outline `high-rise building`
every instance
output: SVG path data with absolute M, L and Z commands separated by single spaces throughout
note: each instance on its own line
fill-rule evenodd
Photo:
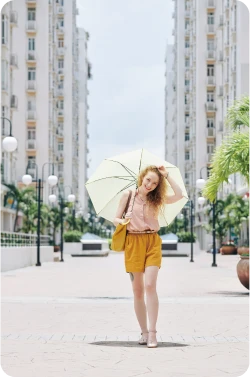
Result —
M 89 63 L 87 59 L 87 46 L 88 40 L 84 31 L 80 35 L 76 22 L 78 11 L 75 0 L 15 0 L 2 7 L 2 116 L 11 120 L 13 127 L 13 135 L 18 139 L 18 149 L 12 155 L 2 151 L 2 173 L 5 181 L 22 185 L 22 177 L 25 173 L 28 165 L 28 172 L 35 180 L 36 176 L 36 164 L 38 168 L 38 176 L 46 181 L 47 176 L 52 173 L 52 163 L 54 163 L 54 173 L 58 176 L 61 189 L 65 187 L 66 196 L 72 191 L 86 214 L 87 210 L 87 192 L 81 187 L 85 185 L 87 165 L 87 107 L 87 81 L 89 77 Z M 8 121 L 2 120 L 2 137 L 9 132 Z M 44 202 L 48 201 L 48 195 L 52 191 L 44 181 Z
M 173 90 L 169 91 L 169 83 L 167 83 L 166 104 L 173 104 L 173 109 L 166 108 L 166 124 L 165 131 L 167 138 L 166 149 L 170 151 L 176 151 L 175 161 L 183 176 L 190 198 L 194 199 L 196 212 L 195 225 L 198 236 L 202 231 L 202 223 L 205 215 L 201 212 L 196 199 L 199 193 L 195 187 L 197 179 L 201 177 L 206 179 L 212 156 L 216 146 L 220 145 L 223 138 L 229 130 L 224 126 L 224 121 L 227 110 L 234 100 L 249 92 L 249 60 L 248 56 L 249 46 L 249 13 L 247 8 L 242 2 L 234 0 L 174 0 L 173 25 L 174 45 L 172 51 L 174 61 L 173 66 L 174 77 L 172 83 Z M 231 177 L 232 183 L 230 190 L 243 194 L 247 190 L 238 174 Z M 226 185 L 218 194 L 218 198 L 223 198 L 228 191 Z M 169 123 L 170 117 L 173 121 Z M 174 113 L 170 116 L 170 111 Z

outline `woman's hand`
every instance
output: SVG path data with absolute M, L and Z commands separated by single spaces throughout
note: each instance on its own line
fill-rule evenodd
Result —
M 160 173 L 165 177 L 166 177 L 168 173 L 167 169 L 163 166 L 159 166 L 157 167 Z

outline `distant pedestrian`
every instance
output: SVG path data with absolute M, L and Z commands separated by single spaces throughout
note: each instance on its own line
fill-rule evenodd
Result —
M 116 217 L 113 222 L 115 226 L 126 221 L 130 217 L 130 221 L 127 226 L 127 233 L 124 254 L 126 272 L 130 274 L 134 297 L 134 308 L 141 330 L 141 337 L 138 344 L 146 344 L 150 348 L 157 347 L 156 331 L 156 324 L 158 316 L 159 303 L 156 288 L 158 273 L 161 266 L 162 254 L 161 247 L 162 241 L 158 233 L 160 228 L 158 218 L 160 211 L 165 205 L 179 201 L 184 196 L 180 187 L 171 177 L 171 173 L 163 166 L 150 165 L 140 172 L 137 183 L 138 188 L 132 191 L 132 193 L 125 219 L 122 218 L 129 196 L 129 190 L 125 191 L 122 196 L 117 210 Z M 167 195 L 167 184 L 165 178 L 167 179 L 175 194 L 173 195 Z M 145 290 L 147 299 L 147 308 L 144 299 L 144 294 Z M 147 312 L 149 321 L 149 331 L 147 324 Z M 143 276 L 145 272 L 145 285 Z

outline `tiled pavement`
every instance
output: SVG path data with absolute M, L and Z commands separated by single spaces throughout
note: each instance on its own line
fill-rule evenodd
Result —
M 131 285 L 128 274 L 124 273 L 122 254 L 110 256 L 106 258 L 73 258 L 65 256 L 65 262 L 45 263 L 40 267 L 31 267 L 2 273 L 2 340 L 1 355 L 2 375 L 17 377 L 118 377 L 128 377 L 145 375 L 164 377 L 181 377 L 185 376 L 204 377 L 241 376 L 246 372 L 249 364 L 249 344 L 248 340 L 249 310 L 248 292 L 239 282 L 236 274 L 237 256 L 217 256 L 218 267 L 211 268 L 212 256 L 206 253 L 200 253 L 194 257 L 195 263 L 190 263 L 188 258 L 164 258 L 157 285 L 160 307 L 157 328 L 158 348 L 152 349 L 138 345 L 139 329 L 133 309 Z

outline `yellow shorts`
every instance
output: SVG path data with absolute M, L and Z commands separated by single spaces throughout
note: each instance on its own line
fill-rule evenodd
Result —
M 161 247 L 162 243 L 162 240 L 158 233 L 152 233 L 134 234 L 128 233 L 126 237 L 124 252 L 124 255 L 126 272 L 144 272 L 147 266 L 156 266 L 161 267 L 162 253 Z

